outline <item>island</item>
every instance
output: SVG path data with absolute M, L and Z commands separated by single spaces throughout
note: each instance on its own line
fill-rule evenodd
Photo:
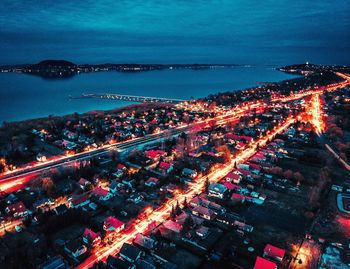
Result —
M 200 64 L 196 63 L 190 64 L 149 64 L 127 63 L 115 63 L 93 64 L 78 64 L 65 60 L 44 60 L 34 64 L 27 64 L 4 66 L 0 66 L 0 72 L 4 73 L 7 72 L 29 74 L 39 76 L 46 79 L 63 79 L 72 77 L 81 73 L 100 72 L 114 71 L 119 72 L 138 72 L 159 70 L 172 69 L 187 69 L 198 70 L 220 68 L 233 68 L 243 65 L 235 64 Z

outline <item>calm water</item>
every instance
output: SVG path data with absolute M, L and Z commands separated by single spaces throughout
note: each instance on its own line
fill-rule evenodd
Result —
M 180 98 L 187 99 L 191 97 L 203 97 L 220 91 L 235 90 L 253 86 L 262 81 L 278 81 L 292 77 L 267 67 L 238 67 L 231 69 L 221 69 L 196 71 L 190 70 L 170 70 L 136 73 L 127 73 L 107 72 L 84 74 L 65 80 L 45 80 L 39 77 L 27 75 L 10 73 L 0 73 L 0 122 L 7 121 L 14 121 L 51 115 L 62 115 L 75 112 L 86 112 L 91 110 L 110 109 L 127 105 L 127 102 L 119 101 L 92 99 L 79 99 L 69 100 L 69 96 L 79 96 L 83 93 L 101 93 L 105 92 L 151 96 Z

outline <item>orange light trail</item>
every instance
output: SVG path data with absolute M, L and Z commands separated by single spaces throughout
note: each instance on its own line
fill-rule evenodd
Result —
M 314 94 L 311 99 L 311 105 L 310 109 L 311 115 L 312 116 L 311 123 L 313 126 L 316 132 L 319 136 L 324 132 L 324 128 L 325 124 L 324 123 L 322 113 L 323 115 L 320 99 L 320 95 L 318 94 Z

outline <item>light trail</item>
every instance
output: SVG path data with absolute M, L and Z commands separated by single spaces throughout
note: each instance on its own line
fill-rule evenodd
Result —
M 313 126 L 318 136 L 320 136 L 324 131 L 324 127 L 325 125 L 323 119 L 323 112 L 321 107 L 320 96 L 319 94 L 314 94 L 313 96 L 312 94 L 310 110 L 312 118 L 311 119 L 311 123 Z
M 139 221 L 130 232 L 123 231 L 117 234 L 117 238 L 111 245 L 99 248 L 94 251 L 91 256 L 75 268 L 86 269 L 91 267 L 94 263 L 105 259 L 110 255 L 115 255 L 120 249 L 125 242 L 132 242 L 133 238 L 139 233 L 145 232 L 150 224 L 155 222 L 155 223 L 160 224 L 169 217 L 172 206 L 176 206 L 177 200 L 181 205 L 185 199 L 189 200 L 199 193 L 203 192 L 207 176 L 210 182 L 217 182 L 219 181 L 235 168 L 235 163 L 238 163 L 246 161 L 256 153 L 258 146 L 264 146 L 278 134 L 282 132 L 296 121 L 296 117 L 288 117 L 284 123 L 281 123 L 277 126 L 267 135 L 251 143 L 248 148 L 243 150 L 227 164 L 223 165 L 208 175 L 197 179 L 191 184 L 189 184 L 189 188 L 186 192 L 175 194 L 175 196 L 167 201 L 160 207 L 149 214 L 147 218 L 139 219 Z

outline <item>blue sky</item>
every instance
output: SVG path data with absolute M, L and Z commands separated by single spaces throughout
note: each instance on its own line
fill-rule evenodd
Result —
M 346 0 L 327 1 L 323 0 L 313 1 L 274 1 L 270 0 L 260 1 L 234 1 L 230 0 L 214 1 L 100 1 L 31 1 L 1 0 L 0 5 L 0 64 L 35 62 L 47 58 L 56 58 L 67 59 L 78 63 L 125 62 L 219 62 L 261 64 L 281 64 L 308 61 L 320 63 L 350 64 L 349 50 L 350 46 L 350 2 Z

